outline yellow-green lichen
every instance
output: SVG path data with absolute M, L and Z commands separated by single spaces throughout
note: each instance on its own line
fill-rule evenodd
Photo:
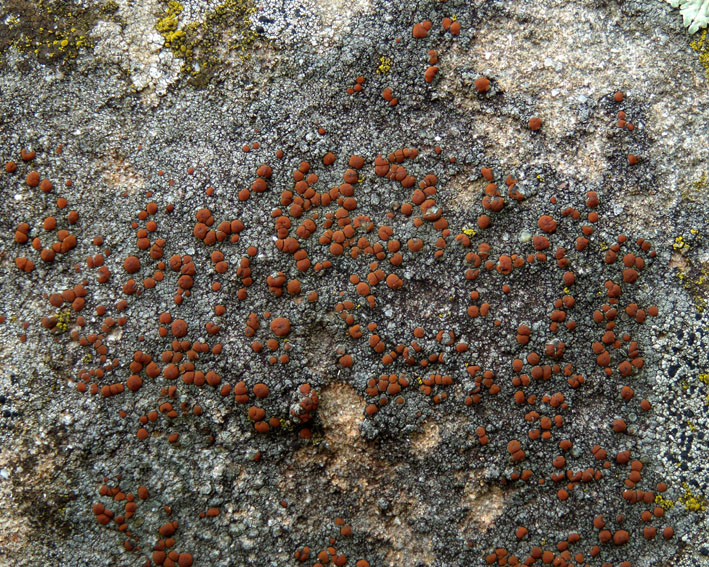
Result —
M 657 494 L 655 498 L 655 503 L 659 506 L 666 510 L 668 510 L 674 507 L 675 503 L 673 500 L 666 498 L 659 494 Z
M 105 14 L 112 14 L 118 11 L 119 7 L 118 3 L 114 0 L 109 0 L 101 6 L 100 11 Z
M 683 235 L 678 235 L 680 236 L 675 237 L 673 245 L 672 244 L 674 250 L 680 253 L 686 253 L 690 248 L 689 244 L 685 241 Z
M 63 311 L 55 314 L 56 321 L 55 328 L 58 332 L 63 333 L 69 330 L 71 318 L 71 312 L 67 311 Z
M 698 180 L 692 182 L 690 187 L 682 191 L 681 195 L 683 200 L 695 202 L 699 201 L 701 197 L 705 197 L 707 195 L 706 191 L 708 184 L 708 177 L 706 173 L 703 173 Z
M 709 39 L 706 34 L 708 30 L 704 29 L 699 38 L 691 42 L 690 45 L 694 51 L 698 53 L 699 61 L 705 71 L 707 78 L 709 78 Z
M 319 436 L 312 436 L 310 442 L 312 446 L 317 446 L 321 444 L 325 439 L 325 437 L 321 435 L 317 435 Z
M 681 484 L 685 491 L 684 495 L 677 500 L 685 507 L 685 509 L 691 512 L 705 512 L 707 509 L 708 500 L 701 495 L 694 494 L 690 489 L 688 483 L 685 482 Z
M 162 34 L 165 39 L 166 46 L 169 46 L 175 39 L 184 35 L 184 33 L 178 30 L 179 23 L 178 18 L 179 14 L 184 10 L 183 5 L 174 0 L 170 0 L 165 11 L 165 15 L 159 19 L 155 26 L 156 30 Z
M 391 69 L 391 65 L 392 63 L 391 59 L 385 56 L 381 56 L 379 60 L 380 63 L 376 71 L 377 74 L 385 75 L 389 73 Z
M 697 377 L 699 381 L 703 383 L 704 385 L 709 386 L 709 373 L 700 373 Z M 707 391 L 707 393 L 704 399 L 704 403 L 705 405 L 709 405 L 709 391 Z
M 675 236 L 672 246 L 675 255 L 674 259 L 676 270 L 675 275 L 679 280 L 682 287 L 690 292 L 698 313 L 704 312 L 709 298 L 709 263 L 698 261 L 693 251 L 702 249 L 704 234 L 696 228 L 691 228 L 686 234 Z
M 0 67 L 4 62 L 4 54 L 9 49 L 34 56 L 43 64 L 54 64 L 62 62 L 69 62 L 78 57 L 82 49 L 90 49 L 94 46 L 90 38 L 90 33 L 99 18 L 116 18 L 112 14 L 117 10 L 118 4 L 109 2 L 102 6 L 86 7 L 72 1 L 50 1 L 8 0 L 0 10 Z
M 255 8 L 251 0 L 227 0 L 208 13 L 203 21 L 182 24 L 180 18 L 184 10 L 183 5 L 175 0 L 170 0 L 154 27 L 163 36 L 165 47 L 169 48 L 176 57 L 183 60 L 182 71 L 188 77 L 188 83 L 196 87 L 205 87 L 218 70 L 235 59 L 242 62 L 249 58 L 254 43 L 259 37 L 251 25 L 251 17 L 255 12 Z

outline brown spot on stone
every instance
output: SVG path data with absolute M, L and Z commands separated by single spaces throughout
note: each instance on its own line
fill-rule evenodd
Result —
M 182 319 L 177 319 L 172 323 L 171 328 L 172 333 L 176 338 L 180 338 L 186 336 L 188 328 L 187 322 Z
M 133 256 L 128 256 L 124 261 L 123 266 L 126 271 L 130 274 L 136 273 L 140 268 L 140 261 L 137 257 Z
M 276 336 L 281 337 L 285 337 L 290 333 L 291 327 L 290 321 L 286 318 L 282 317 L 278 317 L 271 322 L 270 327 L 272 331 Z

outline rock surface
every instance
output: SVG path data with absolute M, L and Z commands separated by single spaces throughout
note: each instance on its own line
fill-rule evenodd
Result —
M 0 316 L 0 565 L 234 565 L 463 566 L 539 561 L 550 565 L 709 566 L 709 410 L 709 242 L 709 126 L 706 34 L 686 35 L 677 11 L 661 0 L 515 0 L 381 1 L 284 0 L 52 2 L 0 1 L 1 231 Z

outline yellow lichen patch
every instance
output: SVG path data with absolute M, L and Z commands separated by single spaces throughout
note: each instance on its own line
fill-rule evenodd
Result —
M 703 173 L 700 178 L 692 183 L 690 188 L 683 190 L 681 195 L 682 199 L 691 201 L 695 202 L 699 200 L 699 197 L 703 195 L 706 196 L 705 189 L 706 191 L 708 178 L 707 173 Z
M 249 58 L 252 46 L 259 36 L 251 25 L 251 16 L 257 11 L 250 0 L 226 0 L 212 11 L 208 13 L 203 21 L 181 24 L 180 17 L 184 9 L 181 3 L 174 0 L 170 0 L 163 15 L 154 26 L 164 39 L 164 45 L 171 50 L 174 56 L 184 61 L 181 71 L 189 76 L 189 82 L 192 86 L 201 87 L 205 86 L 217 70 L 232 58 L 232 54 L 236 54 L 238 61 L 242 62 Z
M 171 48 L 175 44 L 177 51 L 176 56 L 180 56 L 180 52 L 184 52 L 182 41 L 185 36 L 185 32 L 179 29 L 179 16 L 182 12 L 184 8 L 180 3 L 174 0 L 170 0 L 166 9 L 165 14 L 155 25 L 156 30 L 161 33 L 165 41 L 165 46 Z
M 673 500 L 665 498 L 661 495 L 657 494 L 655 498 L 655 503 L 659 506 L 666 510 L 668 510 L 674 507 L 675 503 Z
M 69 329 L 69 325 L 71 317 L 71 313 L 68 311 L 63 311 L 56 314 L 55 316 L 57 320 L 55 327 L 59 332 L 65 332 Z
M 381 74 L 385 75 L 389 73 L 391 69 L 391 65 L 392 63 L 391 59 L 385 56 L 381 56 L 379 60 L 380 63 L 376 71 L 377 74 Z
M 685 491 L 684 495 L 677 500 L 690 512 L 704 512 L 707 508 L 707 499 L 700 495 L 696 495 L 691 492 L 688 483 L 685 482 L 681 484 Z
M 0 13 L 1 27 L 0 32 L 0 57 L 7 48 L 11 47 L 20 52 L 34 55 L 41 62 L 46 64 L 75 59 L 79 54 L 81 49 L 90 49 L 94 46 L 88 36 L 99 18 L 114 18 L 111 13 L 95 7 L 83 8 L 71 2 L 52 2 L 41 0 L 37 2 L 19 1 L 13 2 Z
M 681 253 L 686 253 L 690 248 L 689 244 L 685 241 L 683 236 L 681 235 L 674 238 L 673 249 Z
M 169 42 L 167 35 L 172 34 L 178 30 L 179 23 L 178 18 L 179 14 L 184 10 L 183 5 L 174 0 L 170 0 L 164 16 L 157 22 L 155 26 L 157 30 L 166 37 L 166 42 Z
M 707 30 L 705 29 L 697 40 L 691 42 L 690 45 L 694 51 L 698 53 L 700 64 L 704 67 L 706 75 L 709 79 L 709 38 L 707 38 Z
M 118 11 L 119 7 L 118 3 L 114 0 L 109 0 L 101 6 L 100 11 L 105 14 L 112 14 Z
M 709 373 L 700 373 L 697 378 L 701 382 L 707 386 L 709 386 Z M 704 400 L 705 405 L 709 405 L 709 393 L 707 393 Z
M 698 313 L 703 313 L 709 296 L 709 264 L 693 261 L 690 253 L 700 247 L 704 235 L 697 229 L 691 228 L 686 236 L 680 235 L 675 237 L 672 245 L 673 251 L 670 261 L 669 268 L 678 268 L 675 274 L 683 288 L 690 291 Z

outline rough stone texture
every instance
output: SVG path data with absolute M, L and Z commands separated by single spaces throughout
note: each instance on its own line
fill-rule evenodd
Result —
M 185 60 L 155 27 L 174 6 L 161 1 L 61 3 L 0 0 L 0 160 L 18 162 L 17 173 L 0 172 L 0 315 L 0 565 L 146 565 L 167 521 L 178 520 L 173 550 L 194 555 L 194 565 L 313 565 L 330 544 L 349 566 L 364 558 L 372 565 L 451 566 L 487 565 L 497 548 L 524 560 L 537 546 L 561 556 L 557 544 L 576 531 L 582 538 L 569 546 L 573 563 L 681 567 L 709 565 L 709 490 L 708 231 L 709 92 L 706 72 L 677 11 L 661 0 L 553 0 L 343 1 L 183 2 L 178 13 L 179 30 L 208 21 L 215 33 L 194 47 L 195 58 L 211 56 L 219 63 L 199 80 L 182 70 Z M 380 265 L 404 280 L 400 291 L 377 285 L 375 309 L 355 293 L 350 274 L 366 279 L 372 256 L 331 255 L 319 242 L 323 227 L 301 244 L 314 262 L 331 260 L 331 270 L 298 272 L 291 257 L 276 249 L 273 210 L 293 187 L 293 171 L 306 159 L 319 177 L 318 193 L 340 184 L 352 153 L 366 160 L 355 189 L 356 215 L 370 215 L 376 229 L 391 223 L 402 245 L 415 236 L 426 244 L 418 255 L 405 251 L 402 266 Z M 554 258 L 505 275 L 484 269 L 475 283 L 465 279 L 465 254 L 489 241 L 492 261 L 516 252 L 526 258 L 541 214 L 551 214 L 560 223 L 549 253 L 563 245 L 571 262 L 577 329 L 556 334 L 567 345 L 564 357 L 587 382 L 573 390 L 561 374 L 526 388 L 526 395 L 565 394 L 564 423 L 547 442 L 529 440 L 531 409 L 551 418 L 559 411 L 542 402 L 517 406 L 511 361 L 543 348 L 556 336 L 548 331 L 552 302 L 566 293 Z M 115 370 L 88 380 L 100 386 L 127 382 L 135 350 L 147 353 L 161 366 L 173 336 L 159 336 L 159 314 L 188 321 L 188 340 L 224 345 L 222 355 L 201 354 L 196 370 L 217 372 L 223 381 L 218 388 L 142 376 L 142 388 L 107 397 L 77 391 L 82 371 L 97 368 L 99 353 L 75 339 L 102 332 L 105 317 L 128 320 L 103 332 L 109 360 L 118 359 Z M 623 285 L 622 304 L 657 305 L 660 314 L 638 325 L 621 312 L 617 332 L 632 332 L 645 366 L 626 379 L 615 370 L 605 376 L 590 346 L 605 332 L 591 318 L 606 300 L 605 281 L 620 282 L 623 256 L 628 250 L 646 259 L 636 285 Z M 413 191 L 374 174 L 374 157 L 417 147 L 419 156 L 403 164 L 417 180 L 436 174 L 436 200 L 451 228 L 442 259 L 433 257 L 441 232 L 397 212 Z M 163 262 L 175 254 L 192 256 L 197 267 L 192 294 L 176 306 L 177 275 L 167 266 L 155 289 L 142 289 L 158 262 L 137 247 L 133 222 L 151 200 L 158 204 L 156 237 L 165 239 Z M 410 345 L 414 328 L 424 327 L 423 354 L 447 353 L 439 365 L 386 364 L 368 343 L 371 321 L 388 346 Z M 622 449 L 644 464 L 639 490 L 654 491 L 659 481 L 670 487 L 658 501 L 665 515 L 644 524 L 639 513 L 656 505 L 631 504 L 622 497 L 631 466 L 614 462 Z M 217 221 L 241 219 L 245 226 L 238 243 L 207 246 L 194 237 L 195 213 L 206 206 Z M 290 319 L 288 364 L 272 364 L 250 344 L 272 338 L 264 312 Z M 76 248 L 46 264 L 29 244 L 38 235 L 46 248 L 56 236 L 41 227 L 47 215 L 78 236 Z M 150 495 L 124 523 L 99 524 L 91 508 L 98 503 L 123 516 L 126 502 L 99 492 L 103 484 L 135 495 L 145 485 Z M 567 501 L 558 500 L 552 459 L 563 453 L 572 471 L 604 470 L 603 480 L 574 486 Z M 409 384 L 371 416 L 364 409 L 381 398 L 367 394 L 368 379 L 404 374 Z M 599 220 L 587 251 L 574 250 L 588 190 L 599 193 Z M 494 372 L 500 391 L 469 407 L 463 401 L 476 390 L 469 363 Z M 490 167 L 507 203 L 501 212 L 483 211 L 481 167 Z M 87 280 L 83 311 L 52 307 L 47 298 Z M 273 297 L 265 279 L 279 271 L 301 281 L 302 295 Z M 251 245 L 257 246 L 247 300 L 239 300 L 237 267 Z M 138 440 L 139 418 L 170 400 L 179 415 L 148 422 L 149 440 Z M 277 430 L 259 434 L 245 411 L 254 404 L 281 421 Z M 628 530 L 629 544 L 600 543 L 593 519 L 602 513 L 608 530 Z M 124 295 L 124 258 L 139 255 L 138 295 Z M 266 191 L 238 200 L 264 162 L 274 169 Z M 364 337 L 353 340 L 335 305 L 349 299 Z M 305 382 L 318 394 L 318 407 L 307 424 L 291 414 L 302 409 Z M 102 285 L 85 259 L 105 251 L 111 279 Z M 248 406 L 218 392 L 243 380 L 250 391 Z M 630 238 L 615 264 L 604 263 L 605 252 L 622 232 Z M 451 376 L 453 383 L 424 394 L 420 387 L 432 372 Z M 31 169 L 54 183 L 48 195 L 23 183 Z M 439 73 L 430 84 L 424 81 L 429 49 L 437 50 Z M 489 317 L 470 319 L 465 309 L 486 300 L 493 306 Z M 509 440 L 519 439 L 527 458 L 514 464 L 506 448 Z M 459 37 L 441 31 L 441 19 L 454 16 L 462 28 Z M 74 42 L 59 50 L 46 30 L 61 29 Z M 427 39 L 413 39 L 411 27 L 427 19 L 433 23 Z M 520 323 L 532 327 L 532 340 L 526 348 L 514 340 Z M 230 268 L 217 275 L 209 254 L 219 248 Z M 251 312 L 262 320 L 255 338 L 243 335 Z M 67 330 L 43 328 L 42 319 L 59 314 Z M 473 83 L 483 75 L 492 81 L 489 93 L 476 94 Z M 30 224 L 28 244 L 14 242 L 19 223 Z M 37 265 L 31 274 L 17 270 L 17 257 L 28 257 Z M 269 386 L 269 397 L 257 401 L 251 390 L 258 381 Z M 596 443 L 608 452 L 609 469 L 590 452 Z M 526 200 L 507 199 L 507 175 Z M 634 242 L 639 236 L 652 242 L 653 259 Z M 560 214 L 567 205 L 580 210 L 580 223 Z M 492 217 L 491 229 L 479 230 L 476 218 L 485 213 Z M 614 434 L 609 426 L 620 417 L 630 432 Z M 236 12 L 249 33 L 223 21 Z M 629 383 L 636 397 L 625 403 L 618 392 Z M 660 528 L 651 543 L 641 533 L 648 524 Z M 362 92 L 346 94 L 359 75 L 365 77 Z M 393 107 L 381 97 L 388 86 L 400 102 Z M 472 236 L 469 250 L 454 240 L 461 231 Z M 29 164 L 19 157 L 23 147 L 37 152 Z M 436 341 L 438 331 L 452 331 L 454 342 Z M 616 126 L 619 109 L 635 130 Z M 345 352 L 355 360 L 351 369 L 337 363 Z M 333 167 L 321 164 L 326 151 L 337 155 Z M 536 133 L 527 126 L 534 115 L 544 122 Z M 533 471 L 529 482 L 514 479 L 524 468 Z M 530 533 L 519 542 L 514 531 L 524 524 Z M 75 226 L 64 219 L 70 209 L 80 214 Z M 561 438 L 574 441 L 570 452 L 558 449 Z M 71 34 L 89 27 L 88 43 Z M 214 337 L 205 328 L 211 321 L 222 328 Z M 221 293 L 208 289 L 214 279 L 223 282 Z M 461 340 L 470 346 L 463 355 L 453 348 Z M 649 413 L 639 409 L 643 397 L 653 404 Z M 227 306 L 223 317 L 213 314 L 216 303 Z M 489 444 L 481 444 L 477 428 L 484 427 Z M 674 527 L 674 536 L 664 541 L 664 526 Z

